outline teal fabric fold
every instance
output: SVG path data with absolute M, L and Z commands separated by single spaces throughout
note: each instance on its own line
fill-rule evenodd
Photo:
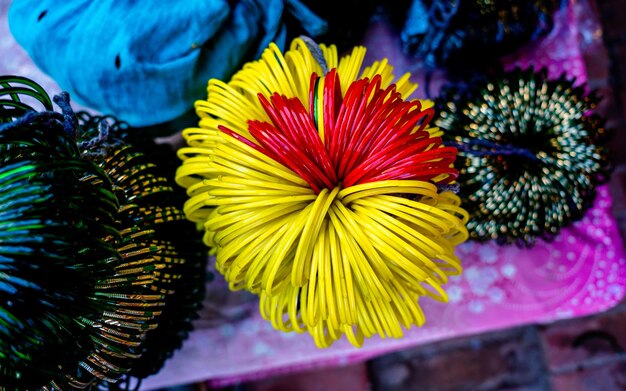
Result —
M 128 0 L 69 0 L 61 2 L 54 0 L 13 0 L 9 10 L 9 27 L 14 38 L 27 52 L 37 66 L 48 75 L 78 103 L 102 113 L 115 115 L 135 127 L 144 127 L 172 121 L 192 109 L 195 100 L 206 97 L 206 83 L 211 78 L 228 79 L 245 62 L 257 58 L 265 47 L 273 40 L 283 49 L 288 38 L 284 18 L 295 18 L 312 37 L 326 31 L 328 25 L 297 0 L 198 0 L 151 2 Z

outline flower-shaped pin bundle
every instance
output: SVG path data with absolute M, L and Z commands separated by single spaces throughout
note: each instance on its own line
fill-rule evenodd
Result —
M 565 77 L 549 78 L 546 70 L 518 69 L 498 73 L 493 77 L 477 77 L 461 88 L 451 85 L 444 88 L 437 102 L 438 115 L 434 122 L 443 130 L 444 144 L 455 146 L 460 151 L 458 160 L 460 192 L 465 208 L 471 213 L 467 227 L 473 239 L 532 245 L 538 238 L 551 239 L 565 226 L 582 217 L 594 200 L 596 186 L 609 178 L 610 162 L 606 143 L 608 139 L 603 118 L 595 112 L 598 99 L 594 93 L 586 93 L 584 85 L 574 86 L 574 80 Z
M 245 65 L 228 83 L 213 79 L 208 82 L 208 99 L 196 103 L 200 126 L 182 131 L 188 145 L 178 151 L 182 161 L 175 178 L 190 196 L 183 209 L 189 219 L 205 227 L 204 242 L 215 251 L 217 270 L 224 274 L 232 289 L 246 289 L 260 296 L 260 312 L 278 330 L 310 333 L 318 346 L 327 347 L 343 336 L 359 347 L 366 336 L 401 337 L 404 329 L 425 322 L 417 299 L 426 295 L 445 302 L 447 298 L 442 287 L 450 276 L 461 272 L 460 260 L 454 254 L 455 246 L 467 239 L 467 214 L 460 206 L 460 200 L 451 190 L 458 173 L 453 167 L 457 149 L 444 146 L 428 125 L 435 112 L 428 102 L 407 99 L 416 88 L 406 75 L 394 81 L 391 66 L 384 59 L 362 69 L 365 48 L 359 47 L 340 59 L 334 46 L 317 45 L 304 38 L 297 38 L 284 54 L 272 43 L 259 60 Z
M 0 79 L 0 189 L 0 263 L 2 267 L 0 278 L 0 385 L 18 389 L 83 389 L 100 384 L 115 383 L 130 376 L 142 378 L 156 372 L 186 337 L 203 297 L 205 257 L 200 242 L 194 241 L 195 227 L 187 222 L 173 197 L 174 189 L 157 172 L 146 156 L 112 134 L 105 137 L 111 127 L 101 121 L 78 121 L 70 107 L 67 93 L 54 98 L 64 113 L 54 112 L 49 98 L 39 86 L 26 78 L 4 77 Z M 44 111 L 38 112 L 31 108 L 33 102 L 43 106 Z
M 168 358 L 180 347 L 192 328 L 191 322 L 198 317 L 205 292 L 207 257 L 194 225 L 187 221 L 182 211 L 183 197 L 166 168 L 168 156 L 163 155 L 161 161 L 155 158 L 158 147 L 150 138 L 131 135 L 133 131 L 127 124 L 111 116 L 94 116 L 81 111 L 78 116 L 81 129 L 79 143 L 83 155 L 98 165 L 106 174 L 118 190 L 118 198 L 122 205 L 117 216 L 121 233 L 132 241 L 122 243 L 118 251 L 137 252 L 141 247 L 155 249 L 149 257 L 158 263 L 153 280 L 148 286 L 154 293 L 165 294 L 157 328 L 149 331 L 141 345 L 141 356 L 133 364 L 128 376 L 141 379 L 158 372 Z
M 56 101 L 64 110 L 63 115 L 52 111 L 34 112 L 19 97 L 33 96 L 49 110 L 52 106 L 45 92 L 28 80 L 11 77 L 1 78 L 3 102 L 3 123 L 0 127 L 0 178 L 2 182 L 0 259 L 3 266 L 0 316 L 3 320 L 0 361 L 2 385 L 19 388 L 85 388 L 99 380 L 114 381 L 128 369 L 147 330 L 155 327 L 162 295 L 152 293 L 145 287 L 153 278 L 152 273 L 143 267 L 138 254 L 119 253 L 116 248 L 122 240 L 115 224 L 118 205 L 110 180 L 102 170 L 82 158 L 75 142 L 77 126 L 65 94 Z

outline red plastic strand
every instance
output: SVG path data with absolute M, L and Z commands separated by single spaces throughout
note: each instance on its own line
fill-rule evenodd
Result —
M 301 152 L 270 124 L 258 121 L 251 121 L 249 130 L 262 147 L 268 150 L 275 156 L 275 160 L 299 174 L 308 183 L 315 192 L 318 192 L 325 187 L 323 183 L 320 183 L 319 179 L 321 175 L 316 175 L 315 171 L 319 171 L 315 164 L 308 159 L 306 155 Z
M 424 130 L 434 116 L 434 109 L 423 109 L 419 101 L 404 101 L 394 85 L 381 89 L 381 75 L 376 75 L 370 80 L 366 78 L 353 82 L 342 98 L 340 81 L 335 68 L 324 75 L 322 95 L 318 94 L 317 89 L 322 78 L 313 73 L 310 80 L 308 112 L 300 100 L 275 93 L 269 99 L 260 94 L 258 98 L 272 123 L 249 121 L 249 131 L 259 145 L 221 125 L 220 130 L 256 149 L 296 172 L 318 193 L 324 188 L 332 188 L 340 184 L 345 187 L 376 181 L 400 179 L 420 180 L 434 182 L 438 175 L 437 183 L 445 184 L 454 181 L 459 173 L 452 166 L 457 154 L 456 148 L 442 146 L 440 137 L 432 137 Z M 323 140 L 318 132 L 318 122 L 323 120 Z M 323 105 L 321 112 L 316 109 L 319 104 Z M 324 118 L 316 118 L 321 113 Z
M 263 149 L 258 146 L 258 145 L 239 134 L 222 125 L 218 125 L 218 129 L 224 133 L 244 143 L 260 152 L 264 153 Z M 248 121 L 249 124 L 252 121 Z

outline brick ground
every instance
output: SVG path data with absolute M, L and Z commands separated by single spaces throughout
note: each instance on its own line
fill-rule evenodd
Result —
M 356 391 L 367 391 L 371 388 L 370 383 L 370 379 L 366 365 L 351 365 L 351 366 L 331 368 L 326 370 L 307 372 L 300 374 L 296 374 L 260 381 L 250 384 L 245 387 L 245 391 L 329 391 L 335 390 Z
M 554 324 L 540 332 L 544 348 L 546 362 L 548 367 L 554 391 L 577 390 L 626 390 L 626 354 L 624 350 L 626 346 L 626 304 L 619 307 L 600 315 L 572 321 Z
M 538 331 L 532 327 L 522 327 L 456 340 L 452 340 L 398 352 L 373 360 L 370 365 L 374 390 L 397 391 L 415 390 L 426 391 L 446 391 L 469 390 L 484 391 L 510 389 L 520 390 L 524 389 L 543 390 L 549 388 L 549 381 L 545 375 L 546 371 L 542 346 Z

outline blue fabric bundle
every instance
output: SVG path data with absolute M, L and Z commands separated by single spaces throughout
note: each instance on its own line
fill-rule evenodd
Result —
M 283 47 L 288 36 L 283 18 L 293 17 L 312 38 L 327 31 L 327 24 L 297 0 L 200 0 L 145 2 L 130 0 L 69 0 L 61 2 L 56 0 L 13 0 L 9 10 L 9 25 L 14 38 L 28 53 L 36 65 L 51 77 L 79 103 L 103 113 L 115 115 L 135 127 L 151 126 L 174 120 L 192 109 L 194 101 L 206 96 L 206 83 L 211 78 L 228 79 L 244 62 L 256 58 L 272 40 Z
M 502 55 L 511 53 L 530 42 L 537 40 L 550 32 L 553 26 L 553 11 L 565 6 L 565 0 L 413 0 L 407 14 L 401 37 L 404 52 L 422 60 L 425 65 L 434 68 L 447 68 L 452 71 L 465 70 L 469 67 L 488 64 Z

